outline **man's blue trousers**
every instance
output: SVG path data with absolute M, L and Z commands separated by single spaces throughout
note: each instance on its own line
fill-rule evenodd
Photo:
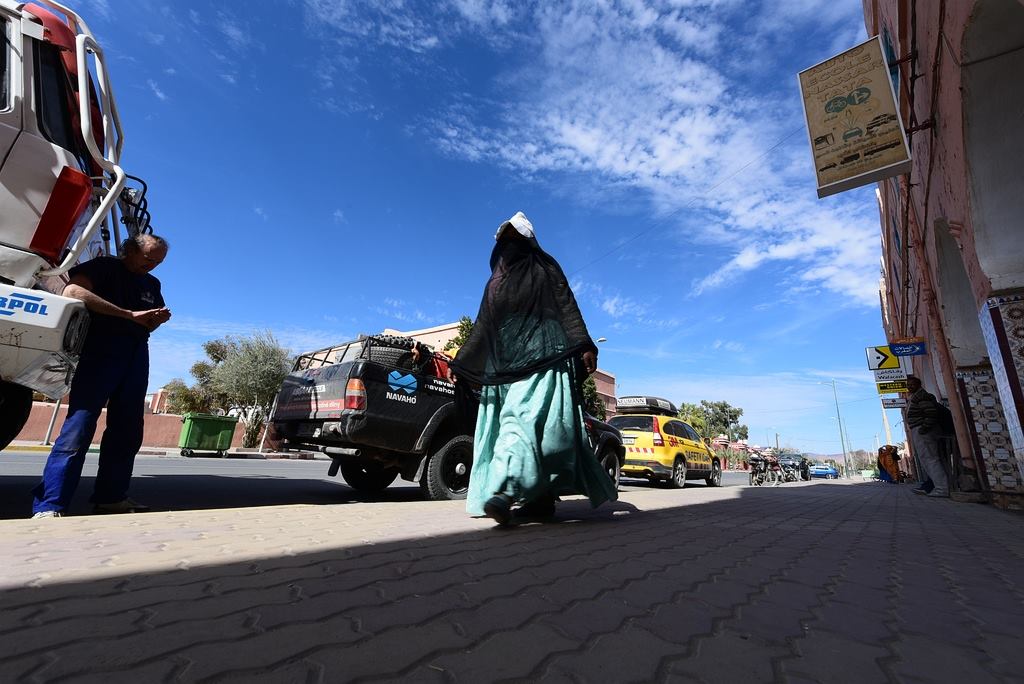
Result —
M 126 498 L 136 455 L 143 441 L 144 407 L 149 367 L 148 341 L 123 338 L 102 342 L 88 339 L 71 386 L 67 417 L 48 457 L 40 484 L 34 490 L 33 512 L 66 510 L 78 485 L 86 455 L 96 430 L 98 419 L 106 405 L 106 427 L 100 444 L 99 465 L 92 499 L 92 503 L 115 503 Z

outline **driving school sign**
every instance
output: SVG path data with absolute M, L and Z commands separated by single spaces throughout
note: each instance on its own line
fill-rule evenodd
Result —
M 830 59 L 800 72 L 798 78 L 817 180 L 817 193 L 820 198 L 908 172 L 911 165 L 909 148 L 897 106 L 887 61 L 883 54 L 881 38 L 877 36 Z

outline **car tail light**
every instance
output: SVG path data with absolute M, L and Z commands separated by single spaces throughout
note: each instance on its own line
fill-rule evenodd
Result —
M 345 409 L 358 410 L 365 410 L 366 406 L 366 390 L 363 381 L 358 379 L 350 379 L 347 384 L 345 395 Z
M 654 446 L 659 447 L 664 446 L 664 441 L 661 433 L 658 419 L 656 418 L 652 418 L 653 424 L 653 437 L 652 441 Z
M 30 249 L 53 262 L 58 261 L 62 251 L 72 231 L 87 207 L 92 195 L 93 186 L 90 177 L 79 171 L 66 166 L 60 172 L 30 244 Z

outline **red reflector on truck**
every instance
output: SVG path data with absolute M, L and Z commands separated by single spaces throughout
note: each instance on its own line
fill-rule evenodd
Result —
M 366 390 L 363 381 L 358 379 L 350 379 L 347 383 L 345 395 L 345 409 L 360 410 L 365 410 L 366 406 Z
M 54 262 L 58 261 L 72 231 L 87 207 L 91 198 L 93 186 L 90 177 L 78 170 L 65 166 L 58 177 L 30 244 L 30 250 Z

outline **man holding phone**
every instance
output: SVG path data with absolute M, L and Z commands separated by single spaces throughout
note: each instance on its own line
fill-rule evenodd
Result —
M 42 480 L 34 490 L 33 518 L 61 517 L 69 505 L 79 481 L 84 461 L 103 409 L 107 408 L 106 425 L 100 447 L 99 464 L 92 501 L 95 513 L 127 513 L 144 511 L 148 508 L 130 499 L 127 494 L 136 454 L 143 442 L 144 404 L 149 372 L 148 338 L 151 332 L 170 319 L 171 313 L 164 305 L 159 280 L 149 273 L 166 258 L 168 243 L 155 235 L 139 234 L 123 242 L 121 257 L 100 256 L 77 266 L 69 272 L 70 279 L 62 294 L 83 301 L 91 314 L 90 324 L 70 391 L 67 417 L 45 465 Z

